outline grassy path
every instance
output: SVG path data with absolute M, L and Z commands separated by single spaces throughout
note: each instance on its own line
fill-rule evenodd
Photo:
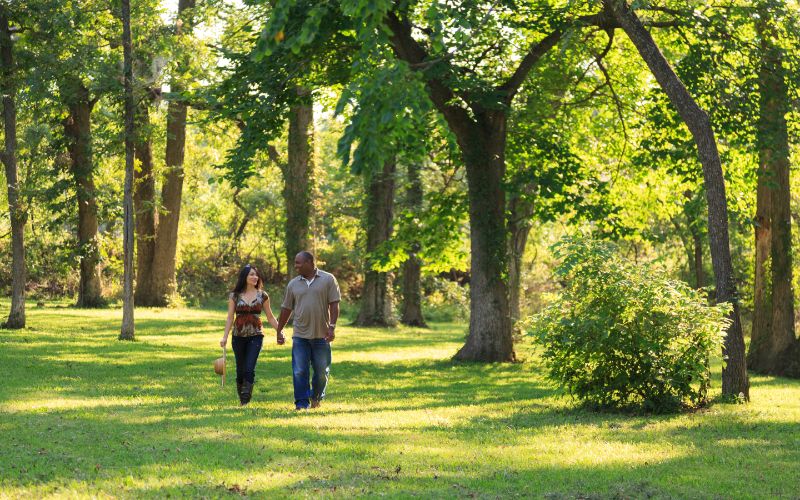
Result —
M 84 311 L 49 307 L 29 310 L 29 328 L 23 331 L 0 330 L 0 497 L 56 496 L 137 497 L 177 497 L 412 496 L 438 497 L 657 498 L 800 498 L 800 382 L 764 377 L 753 378 L 752 405 L 716 405 L 708 410 L 687 415 L 653 417 L 596 414 L 577 409 L 543 379 L 541 366 L 530 348 L 519 348 L 526 363 L 510 365 L 455 364 L 448 360 L 463 340 L 465 326 L 441 324 L 432 329 L 365 330 L 343 326 L 337 333 L 329 398 L 319 410 L 296 414 L 292 402 L 289 346 L 278 347 L 269 336 L 259 362 L 254 402 L 239 409 L 232 385 L 222 390 L 211 366 L 224 322 L 223 312 L 200 310 L 137 310 L 137 343 L 117 342 L 121 311 L 115 310 Z M 1 302 L 0 313 L 7 316 L 8 302 Z

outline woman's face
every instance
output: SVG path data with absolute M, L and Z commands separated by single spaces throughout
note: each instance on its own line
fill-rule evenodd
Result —
M 257 286 L 259 279 L 256 269 L 251 269 L 248 275 L 247 279 L 248 283 L 254 286 L 254 287 Z

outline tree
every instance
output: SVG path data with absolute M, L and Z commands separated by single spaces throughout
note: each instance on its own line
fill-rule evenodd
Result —
M 136 258 L 136 276 L 135 297 L 136 303 L 145 306 L 154 305 L 153 288 L 154 273 L 152 264 L 155 256 L 157 217 L 156 182 L 154 167 L 150 117 L 150 108 L 155 101 L 156 94 L 151 86 L 139 84 L 135 86 L 138 91 L 135 100 L 135 128 L 137 132 L 134 138 L 134 154 L 139 166 L 134 171 L 133 199 L 134 207 Z M 143 66 L 142 61 L 136 66 Z M 136 79 L 141 82 L 141 75 Z
M 67 168 L 71 177 L 77 209 L 77 255 L 80 265 L 80 277 L 77 306 L 82 307 L 98 307 L 104 305 L 99 268 L 101 260 L 98 235 L 98 191 L 95 184 L 96 167 L 94 145 L 95 139 L 92 127 L 92 112 L 102 97 L 118 87 L 120 55 L 116 49 L 119 40 L 116 18 L 106 2 L 89 1 L 79 4 L 47 1 L 31 4 L 37 11 L 32 15 L 31 42 L 39 50 L 35 64 L 31 69 L 30 80 L 35 81 L 37 92 L 36 98 L 49 101 L 58 115 L 69 160 Z
M 0 158 L 4 164 L 7 184 L 9 211 L 11 223 L 12 253 L 12 301 L 8 319 L 2 326 L 16 329 L 25 327 L 25 300 L 26 274 L 24 231 L 27 217 L 22 202 L 17 167 L 17 141 L 16 80 L 13 43 L 13 30 L 10 25 L 8 6 L 5 1 L 0 1 L 0 91 L 2 95 L 4 142 L 4 150 L 0 154 Z
M 313 223 L 312 211 L 313 207 L 312 199 L 315 181 L 313 140 L 314 134 L 312 93 L 306 88 L 299 85 L 296 89 L 297 100 L 289 109 L 288 151 L 287 161 L 281 170 L 284 184 L 283 194 L 286 214 L 285 241 L 287 264 L 287 277 L 293 274 L 294 257 L 301 251 L 313 251 L 313 238 L 311 234 Z
M 195 2 L 180 1 L 174 32 L 165 30 L 160 19 L 153 17 L 151 13 L 157 6 L 141 2 L 135 19 L 139 35 L 134 64 L 137 135 L 135 141 L 135 154 L 138 166 L 135 172 L 134 193 L 137 256 L 136 303 L 143 306 L 167 306 L 174 291 L 175 269 L 175 257 L 183 177 L 183 165 L 187 106 L 181 89 L 188 75 L 193 75 L 189 68 L 191 57 L 184 46 L 186 35 L 190 36 L 194 17 L 190 11 Z M 155 159 L 154 140 L 158 126 L 151 122 L 152 111 L 156 111 L 162 92 L 163 74 L 168 61 L 173 74 L 171 81 L 177 88 L 170 88 L 166 128 L 166 171 L 163 179 L 161 197 L 157 196 L 158 173 Z
M 366 184 L 365 216 L 366 250 L 365 276 L 359 312 L 354 324 L 361 326 L 394 326 L 392 290 L 390 273 L 373 269 L 373 254 L 388 241 L 392 233 L 394 213 L 394 202 L 396 163 L 395 159 L 389 159 L 384 162 L 382 170 L 365 172 Z
M 758 73 L 759 111 L 756 130 L 759 159 L 756 225 L 756 299 L 752 335 L 747 365 L 756 372 L 784 375 L 800 376 L 800 347 L 795 336 L 794 319 L 794 296 L 792 288 L 792 260 L 790 194 L 790 149 L 786 115 L 789 111 L 790 98 L 785 74 L 783 49 L 780 45 L 779 34 L 781 20 L 787 20 L 781 1 L 771 7 L 767 1 L 759 5 L 756 27 L 760 42 L 759 46 L 760 64 Z M 765 272 L 769 263 L 770 276 Z
M 411 307 L 409 314 L 416 314 L 415 322 L 422 324 L 420 288 L 421 261 L 419 255 L 423 238 L 417 221 L 421 216 L 423 196 L 419 168 L 434 142 L 428 132 L 437 129 L 418 77 L 400 65 L 392 63 L 383 64 L 377 60 L 359 70 L 354 69 L 338 103 L 337 112 L 342 115 L 349 108 L 349 123 L 339 141 L 338 154 L 344 164 L 350 166 L 351 173 L 363 176 L 365 184 L 364 221 L 366 240 L 365 276 L 360 309 L 355 324 L 366 326 L 393 326 L 397 323 L 393 314 L 392 273 L 405 261 L 404 291 L 408 294 L 404 307 Z M 394 228 L 394 209 L 398 162 L 409 165 L 408 203 L 401 213 L 400 225 Z M 376 80 L 381 81 L 381 85 L 368 85 Z M 416 300 L 416 313 L 410 300 Z
M 569 16 L 561 9 L 519 10 L 512 4 L 497 5 L 479 1 L 425 4 L 413 2 L 371 2 L 348 0 L 334 6 L 330 2 L 309 8 L 300 35 L 279 43 L 271 41 L 284 27 L 286 16 L 296 2 L 276 2 L 276 14 L 265 27 L 263 40 L 268 54 L 282 43 L 296 50 L 329 34 L 329 30 L 319 30 L 319 20 L 337 7 L 351 22 L 347 29 L 355 32 L 360 46 L 356 59 L 359 68 L 378 65 L 390 58 L 400 61 L 424 82 L 426 96 L 443 117 L 456 140 L 467 172 L 471 244 L 470 332 L 466 343 L 456 355 L 456 360 L 511 361 L 515 359 L 512 337 L 510 304 L 506 276 L 508 272 L 505 181 L 506 163 L 505 159 L 508 117 L 520 89 L 547 53 L 575 29 L 603 21 L 601 15 Z M 394 56 L 385 54 L 387 46 Z M 376 87 L 385 80 L 373 82 Z
M 727 362 L 723 369 L 723 394 L 729 397 L 743 397 L 749 400 L 749 381 L 746 369 L 744 341 L 739 313 L 735 280 L 734 282 L 728 232 L 727 202 L 720 158 L 708 115 L 699 107 L 672 69 L 655 42 L 636 14 L 624 0 L 604 0 L 603 5 L 629 37 L 689 129 L 696 143 L 703 170 L 708 208 L 708 228 L 712 259 L 715 274 L 717 302 L 731 302 L 732 308 L 729 317 L 731 324 L 727 331 L 723 352 Z
M 98 227 L 96 191 L 93 175 L 94 167 L 92 148 L 91 113 L 97 101 L 97 97 L 91 97 L 90 91 L 79 78 L 68 76 L 60 84 L 60 92 L 68 111 L 68 115 L 63 122 L 64 132 L 68 142 L 66 147 L 70 157 L 70 169 L 75 183 L 78 206 L 78 245 L 80 257 L 80 281 L 77 305 L 81 307 L 98 307 L 104 305 L 105 301 L 102 296 L 100 277 L 98 267 L 100 259 L 97 241 Z
M 420 243 L 418 239 L 411 243 L 408 256 L 403 264 L 402 275 L 402 302 L 401 323 L 410 326 L 427 327 L 422 310 L 421 272 L 422 262 L 418 254 L 421 249 Z M 412 214 L 419 214 L 423 207 L 423 201 L 424 195 L 421 176 L 421 168 L 418 162 L 409 162 L 406 168 L 407 174 L 407 182 L 405 202 L 405 208 Z
M 134 161 L 135 107 L 133 91 L 132 48 L 132 40 L 130 24 L 130 7 L 129 0 L 121 0 L 121 17 L 123 28 L 122 40 L 124 56 L 124 68 L 123 72 L 124 84 L 125 144 L 125 175 L 124 198 L 124 282 L 123 315 L 121 330 L 119 340 L 134 340 L 135 332 L 134 313 L 133 278 L 134 269 L 133 264 L 134 228 L 133 213 L 133 193 Z
M 294 257 L 301 251 L 314 251 L 314 239 L 312 235 L 313 221 L 313 197 L 315 181 L 313 146 L 314 129 L 313 124 L 313 101 L 311 92 L 306 87 L 298 86 L 295 90 L 298 99 L 290 107 L 288 113 L 288 147 L 287 158 L 284 162 L 274 145 L 267 146 L 267 151 L 270 158 L 278 167 L 283 179 L 283 188 L 282 192 L 285 208 L 284 242 L 287 277 L 293 273 Z
M 471 241 L 470 322 L 469 335 L 466 343 L 456 355 L 456 359 L 483 361 L 511 361 L 515 359 L 512 338 L 508 290 L 504 277 L 507 269 L 506 249 L 505 200 L 502 184 L 505 171 L 506 108 L 512 103 L 514 96 L 528 73 L 535 64 L 560 38 L 563 32 L 557 29 L 532 45 L 510 77 L 492 90 L 501 97 L 497 103 L 484 103 L 481 95 L 459 95 L 452 89 L 457 86 L 435 75 L 453 75 L 458 71 L 442 58 L 436 63 L 438 54 L 432 54 L 412 36 L 412 24 L 407 12 L 386 11 L 385 23 L 391 32 L 390 43 L 396 56 L 413 68 L 435 68 L 426 72 L 426 89 L 431 100 L 444 117 L 457 139 L 467 171 Z M 467 110 L 459 104 L 459 100 L 467 105 Z M 434 41 L 442 44 L 444 39 Z
M 427 16 L 430 25 L 421 31 L 430 35 L 422 41 L 412 33 L 412 11 L 401 8 L 387 9 L 384 20 L 389 32 L 389 43 L 396 57 L 423 74 L 429 98 L 443 116 L 457 141 L 467 173 L 471 244 L 470 332 L 466 343 L 456 355 L 455 359 L 485 361 L 511 361 L 515 359 L 512 338 L 512 300 L 516 300 L 516 292 L 512 292 L 506 278 L 509 268 L 509 255 L 521 254 L 520 245 L 524 244 L 526 232 L 526 217 L 532 212 L 511 199 L 512 223 L 516 241 L 508 243 L 507 202 L 505 189 L 507 132 L 510 113 L 515 103 L 515 98 L 533 70 L 570 30 L 595 21 L 592 16 L 566 20 L 555 14 L 524 20 L 511 9 L 505 11 L 476 2 L 466 2 L 453 8 L 441 7 Z M 526 36 L 523 42 L 524 50 L 516 53 L 501 33 L 520 24 L 530 24 L 535 34 Z M 498 28 L 497 36 L 477 39 L 465 34 L 478 25 L 484 33 Z M 468 46 L 467 56 L 458 57 L 459 48 Z M 511 68 L 498 75 L 497 66 Z M 511 285 L 518 287 L 518 280 Z
M 184 176 L 184 166 L 186 135 L 187 104 L 181 99 L 171 99 L 168 105 L 167 116 L 165 161 L 167 170 L 164 177 L 161 193 L 161 206 L 164 210 L 159 210 L 152 267 L 152 305 L 165 306 L 176 291 L 176 260 L 178 236 Z M 179 0 L 175 31 L 175 37 L 181 39 L 191 36 L 194 20 L 192 10 L 195 6 L 195 0 Z M 187 51 L 180 51 L 181 57 L 176 65 L 178 74 L 187 74 L 189 64 Z M 171 81 L 171 93 L 181 93 L 184 89 L 184 83 L 179 76 L 174 75 Z
M 292 274 L 294 257 L 300 250 L 313 250 L 314 205 L 313 200 L 316 178 L 314 159 L 314 121 L 313 90 L 319 86 L 340 82 L 348 61 L 347 37 L 315 45 L 301 57 L 288 47 L 283 46 L 266 58 L 263 50 L 264 32 L 253 31 L 253 24 L 260 23 L 264 15 L 274 15 L 270 2 L 254 2 L 251 15 L 237 21 L 237 28 L 231 31 L 245 34 L 246 40 L 231 40 L 224 43 L 221 52 L 232 64 L 225 70 L 225 77 L 213 90 L 207 98 L 211 108 L 219 117 L 230 119 L 239 124 L 242 133 L 235 149 L 230 152 L 224 166 L 226 170 L 225 176 L 235 188 L 242 186 L 253 173 L 254 160 L 260 151 L 266 150 L 271 160 L 279 167 L 284 183 L 283 194 L 285 211 L 284 250 L 287 260 L 286 274 Z M 298 16 L 305 11 L 304 5 L 299 5 L 286 15 L 286 33 L 272 35 L 276 38 L 293 35 L 301 28 L 297 23 Z M 288 153 L 285 162 L 273 144 L 283 131 L 288 120 Z M 337 30 L 338 21 L 334 19 L 318 20 L 325 29 Z

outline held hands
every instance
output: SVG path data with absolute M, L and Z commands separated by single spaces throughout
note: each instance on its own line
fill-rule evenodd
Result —
M 281 330 L 277 330 L 277 344 L 280 345 L 284 345 L 285 343 L 285 337 L 282 331 Z
M 335 327 L 333 326 L 329 326 L 327 330 L 327 332 L 324 338 L 329 343 L 333 342 L 335 338 Z

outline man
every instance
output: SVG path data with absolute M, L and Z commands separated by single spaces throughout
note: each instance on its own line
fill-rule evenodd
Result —
M 285 338 L 282 331 L 290 316 L 294 312 L 294 323 L 292 353 L 292 362 L 295 406 L 298 411 L 318 407 L 325 395 L 331 361 L 331 353 L 330 342 L 334 341 L 336 323 L 339 313 L 340 291 L 335 277 L 331 274 L 316 268 L 313 255 L 306 251 L 296 254 L 294 266 L 298 274 L 287 286 L 277 327 L 277 344 L 285 344 Z M 309 380 L 311 366 L 314 372 L 310 387 Z

